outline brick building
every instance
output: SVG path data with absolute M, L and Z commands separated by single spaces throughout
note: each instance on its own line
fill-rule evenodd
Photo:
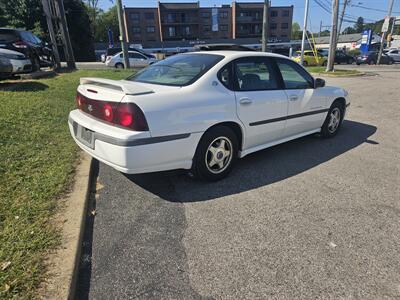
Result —
M 199 2 L 183 3 L 164 3 L 158 2 L 158 6 L 153 8 L 140 8 L 124 7 L 124 17 L 127 35 L 129 43 L 136 43 L 144 45 L 154 42 L 169 41 L 196 40 L 214 40 L 244 38 L 261 38 L 262 30 L 263 2 L 255 2 L 247 3 L 233 2 L 232 6 L 228 5 L 223 5 L 220 7 L 200 7 Z M 285 7 L 270 7 L 269 12 L 269 38 L 284 41 L 290 40 L 293 12 L 293 6 Z

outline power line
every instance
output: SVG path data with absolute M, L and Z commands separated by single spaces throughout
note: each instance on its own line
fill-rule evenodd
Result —
M 387 11 L 380 9 L 367 7 L 359 5 L 353 4 L 350 5 L 353 7 L 361 8 L 363 9 L 373 11 L 377 11 L 386 13 Z M 400 14 L 400 12 L 393 11 L 392 13 Z

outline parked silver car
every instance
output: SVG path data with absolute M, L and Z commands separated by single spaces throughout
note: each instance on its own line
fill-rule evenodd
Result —
M 1 57 L 8 60 L 12 66 L 12 73 L 15 74 L 24 73 L 28 73 L 32 71 L 32 64 L 31 60 L 21 53 L 16 51 L 5 49 L 0 48 L 0 57 Z
M 394 49 L 390 49 L 386 51 L 385 50 L 385 54 L 391 57 L 392 57 L 395 62 L 400 62 L 400 50 L 398 49 L 392 48 Z

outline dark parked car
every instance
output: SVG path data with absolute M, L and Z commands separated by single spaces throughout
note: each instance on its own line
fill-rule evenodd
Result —
M 348 64 L 352 64 L 356 61 L 354 57 L 350 55 L 345 53 L 344 51 L 338 50 L 337 50 L 335 54 L 335 56 L 334 63 L 339 64 L 344 63 Z M 329 53 L 329 50 L 325 49 L 318 49 L 318 53 L 326 57 L 328 57 Z
M 348 54 L 347 54 L 343 51 L 336 51 L 335 55 L 335 59 L 334 62 L 338 64 L 344 63 L 349 64 L 353 64 L 355 62 L 355 58 L 352 56 Z
M 373 65 L 371 64 L 376 64 L 378 59 L 378 52 L 376 51 L 369 51 L 366 53 L 361 55 L 356 58 L 356 63 L 357 65 L 364 64 L 368 64 Z M 383 64 L 393 64 L 394 62 L 393 58 L 385 54 L 382 54 L 381 60 L 380 63 Z
M 41 67 L 53 66 L 53 58 L 52 49 L 48 47 L 48 45 L 37 37 L 37 36 L 28 31 L 21 30 L 8 28 L 0 28 L 0 48 L 4 48 L 22 53 L 31 60 L 33 70 L 37 70 Z

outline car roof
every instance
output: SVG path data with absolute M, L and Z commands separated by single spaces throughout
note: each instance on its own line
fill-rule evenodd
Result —
M 274 53 L 267 52 L 249 51 L 243 51 L 223 50 L 218 50 L 214 51 L 199 51 L 182 53 L 182 55 L 198 54 L 205 55 L 213 54 L 216 55 L 221 55 L 225 57 L 226 58 L 236 58 L 252 56 L 256 56 L 275 57 L 284 58 L 288 59 L 288 57 L 286 56 Z

